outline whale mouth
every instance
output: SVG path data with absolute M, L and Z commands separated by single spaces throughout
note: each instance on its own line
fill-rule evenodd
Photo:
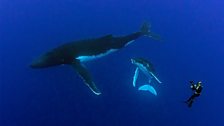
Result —
M 46 62 L 42 61 L 44 60 L 38 59 L 36 60 L 34 60 L 30 65 L 31 68 L 42 68 L 46 67 Z
M 48 56 L 44 55 L 43 55 L 38 58 L 32 61 L 32 63 L 30 65 L 31 68 L 43 68 L 47 67 L 52 66 L 52 62 L 50 61 Z
M 65 64 L 65 60 L 60 58 L 61 57 L 54 56 L 56 55 L 51 55 L 51 53 L 47 53 L 34 60 L 33 61 L 32 63 L 31 61 L 30 67 L 33 68 L 44 68 L 51 67 L 63 64 Z

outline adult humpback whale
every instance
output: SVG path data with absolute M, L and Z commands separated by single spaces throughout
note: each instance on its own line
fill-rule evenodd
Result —
M 91 77 L 89 73 L 85 67 L 82 63 L 86 61 L 101 57 L 113 52 L 114 52 L 126 46 L 138 38 L 142 36 L 147 36 L 156 39 L 159 37 L 153 34 L 149 31 L 149 25 L 145 22 L 142 26 L 140 31 L 125 36 L 115 37 L 111 36 L 113 35 L 107 35 L 99 38 L 82 40 L 78 41 L 70 42 L 53 49 L 39 57 L 39 58 L 33 61 L 31 65 L 32 68 L 44 68 L 65 64 L 72 66 L 77 72 L 81 77 L 85 83 L 96 95 L 100 95 L 101 93 L 96 86 Z

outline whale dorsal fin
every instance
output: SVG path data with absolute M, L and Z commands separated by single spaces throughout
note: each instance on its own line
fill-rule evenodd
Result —
M 101 39 L 109 39 L 113 38 L 113 35 L 111 34 L 106 35 L 99 38 Z
M 91 91 L 97 95 L 100 95 L 101 93 L 96 86 L 91 77 L 91 76 L 87 70 L 84 65 L 81 64 L 79 60 L 75 60 L 77 61 L 74 61 L 71 65 L 77 72 L 83 80 L 87 86 L 91 89 Z

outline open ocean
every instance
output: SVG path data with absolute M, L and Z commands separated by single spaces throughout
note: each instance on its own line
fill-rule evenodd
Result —
M 224 0 L 167 0 L 0 0 L 0 126 L 224 126 L 224 39 Z M 144 22 L 149 22 L 151 26 L 151 31 L 161 36 L 162 41 L 157 41 L 147 37 L 142 37 L 126 47 L 114 53 L 96 60 L 85 63 L 85 65 L 91 74 L 96 85 L 101 90 L 102 94 L 98 96 L 92 93 L 75 71 L 70 66 L 66 65 L 44 69 L 33 69 L 29 67 L 32 61 L 40 55 L 51 49 L 67 42 L 85 39 L 95 38 L 110 34 L 117 36 L 127 35 L 138 31 Z M 148 92 L 139 91 L 131 85 L 135 68 L 130 59 L 134 57 L 142 57 L 152 62 L 156 70 L 158 78 L 164 83 L 155 85 L 158 95 L 155 96 Z M 192 107 L 188 108 L 184 102 L 192 93 L 189 82 L 190 80 L 201 81 L 204 87 L 201 96 L 197 98 Z

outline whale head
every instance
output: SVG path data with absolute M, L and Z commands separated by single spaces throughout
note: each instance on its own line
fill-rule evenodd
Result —
M 32 68 L 45 68 L 53 66 L 61 65 L 62 64 L 66 64 L 65 59 L 65 58 L 60 56 L 58 53 L 53 52 L 49 52 L 47 53 L 46 53 L 42 55 L 38 58 L 33 61 L 30 66 Z
M 143 69 L 153 72 L 155 71 L 153 67 L 152 63 L 142 58 L 131 58 L 131 60 L 132 64 L 133 64 L 140 68 L 141 69 Z

